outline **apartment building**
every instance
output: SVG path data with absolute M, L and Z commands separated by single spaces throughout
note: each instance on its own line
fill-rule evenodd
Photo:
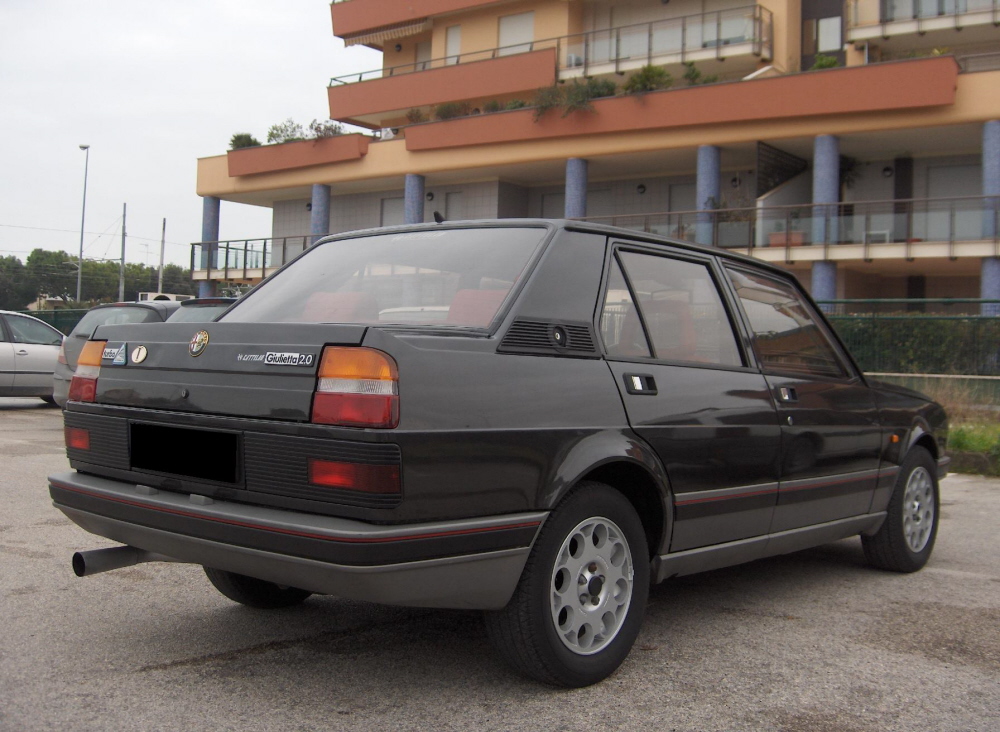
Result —
M 322 234 L 432 219 L 542 216 L 594 219 L 736 250 L 789 268 L 821 300 L 873 297 L 1000 297 L 1000 0 L 653 0 L 345 0 L 331 4 L 333 33 L 349 45 L 362 44 L 382 51 L 383 67 L 331 80 L 326 94 L 330 117 L 365 131 L 306 141 L 242 149 L 199 160 L 197 193 L 204 198 L 203 238 L 191 248 L 194 276 L 208 294 L 221 282 L 256 282 Z M 254 241 L 218 242 L 220 200 L 272 208 L 273 228 Z M 663 68 L 672 82 L 665 88 L 625 93 L 629 78 L 640 72 L 664 85 Z M 576 104 L 559 99 L 559 89 L 577 93 Z

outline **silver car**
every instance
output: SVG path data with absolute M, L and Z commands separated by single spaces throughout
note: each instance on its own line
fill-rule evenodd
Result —
M 0 396 L 36 396 L 51 404 L 55 403 L 53 397 L 53 374 L 64 335 L 57 329 L 34 317 L 7 311 L 0 311 Z

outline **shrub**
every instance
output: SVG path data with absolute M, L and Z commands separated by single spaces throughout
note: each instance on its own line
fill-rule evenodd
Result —
M 504 108 L 506 110 L 515 110 L 524 108 L 528 106 L 526 101 L 518 99 L 508 101 Z
M 564 96 L 563 87 L 557 83 L 551 86 L 542 88 L 537 91 L 534 103 L 535 109 L 534 118 L 536 122 L 551 110 L 556 108 L 562 105 Z
M 623 91 L 627 94 L 634 94 L 666 89 L 673 85 L 673 78 L 663 67 L 654 65 L 646 65 L 633 74 L 623 86 Z
M 421 109 L 417 108 L 411 108 L 406 114 L 406 118 L 409 123 L 414 124 L 425 122 L 427 121 L 427 117 Z
M 686 69 L 684 77 L 689 86 L 694 86 L 718 82 L 718 76 L 714 75 L 708 76 L 703 76 L 700 70 L 697 69 L 694 62 L 682 62 Z
M 310 123 L 308 137 L 314 139 L 321 139 L 336 136 L 343 134 L 343 127 L 332 120 L 320 121 L 315 119 Z
M 437 106 L 434 112 L 435 118 L 442 121 L 470 115 L 472 112 L 472 106 L 467 102 L 448 102 Z
M 836 57 L 820 53 L 815 56 L 813 65 L 811 66 L 809 70 L 817 70 L 837 67 L 840 65 Z
M 235 150 L 244 148 L 260 146 L 261 142 L 255 138 L 249 133 L 235 133 L 231 138 L 229 148 L 231 150 Z
M 301 140 L 305 139 L 305 133 L 301 125 L 290 118 L 283 122 L 271 126 L 268 131 L 267 139 L 268 143 L 277 144 Z
M 483 113 L 493 113 L 501 111 L 504 108 L 501 102 L 494 100 L 486 102 L 483 106 Z

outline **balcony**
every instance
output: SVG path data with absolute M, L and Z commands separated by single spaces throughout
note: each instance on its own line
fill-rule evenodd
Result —
M 413 107 L 425 107 L 443 102 L 490 98 L 530 92 L 553 83 L 579 77 L 628 73 L 649 64 L 678 67 L 671 70 L 676 78 L 683 75 L 682 62 L 698 62 L 706 76 L 724 72 L 727 78 L 738 78 L 756 69 L 759 60 L 770 60 L 772 53 L 772 12 L 760 6 L 751 6 L 528 42 L 331 78 L 328 92 L 332 118 L 374 125 L 389 112 L 400 114 Z M 458 69 L 468 64 L 478 64 L 463 75 Z M 419 72 L 419 83 L 408 76 Z M 723 70 L 721 62 L 730 59 Z
M 993 43 L 1000 39 L 997 29 L 1000 25 L 1000 0 L 851 0 L 847 20 L 847 41 L 852 42 L 879 39 L 880 44 L 895 40 L 900 36 L 910 36 L 905 43 L 906 47 L 931 47 L 942 44 L 966 46 Z
M 687 240 L 709 243 L 718 247 L 752 251 L 766 248 L 782 250 L 779 256 L 755 255 L 767 259 L 790 262 L 799 259 L 913 259 L 919 256 L 1000 256 L 1000 199 L 993 197 L 965 197 L 960 198 L 916 199 L 845 203 L 826 205 L 811 204 L 593 217 L 585 220 Z M 844 249 L 841 254 L 830 254 L 833 247 Z
M 204 242 L 192 244 L 191 257 L 192 279 L 196 281 L 258 281 L 271 274 L 306 249 L 313 237 L 307 236 Z

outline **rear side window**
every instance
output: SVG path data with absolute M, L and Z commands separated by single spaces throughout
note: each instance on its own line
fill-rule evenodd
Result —
M 818 376 L 838 377 L 847 375 L 834 347 L 818 324 L 817 318 L 805 299 L 787 282 L 761 274 L 729 269 L 728 274 L 754 331 L 754 342 L 758 357 L 765 371 L 792 372 Z
M 116 306 L 117 307 L 98 308 L 90 310 L 79 322 L 74 328 L 71 335 L 89 337 L 98 326 L 135 323 L 158 322 L 162 320 L 158 312 L 150 308 L 140 307 Z
M 541 228 L 476 228 L 412 231 L 333 241 L 316 247 L 246 295 L 222 320 L 228 322 L 289 322 L 385 324 L 488 327 L 523 273 L 547 231 Z
M 602 318 L 602 332 L 609 355 L 624 357 L 653 357 L 659 360 L 687 362 L 726 366 L 739 366 L 743 364 L 732 327 L 714 279 L 706 264 L 663 256 L 620 251 L 617 256 L 629 284 L 628 290 L 623 292 L 617 278 L 621 276 L 616 265 L 612 272 Z
M 7 322 L 13 336 L 14 342 L 27 344 L 58 345 L 62 342 L 62 333 L 44 323 L 30 318 L 13 315 L 8 315 Z

